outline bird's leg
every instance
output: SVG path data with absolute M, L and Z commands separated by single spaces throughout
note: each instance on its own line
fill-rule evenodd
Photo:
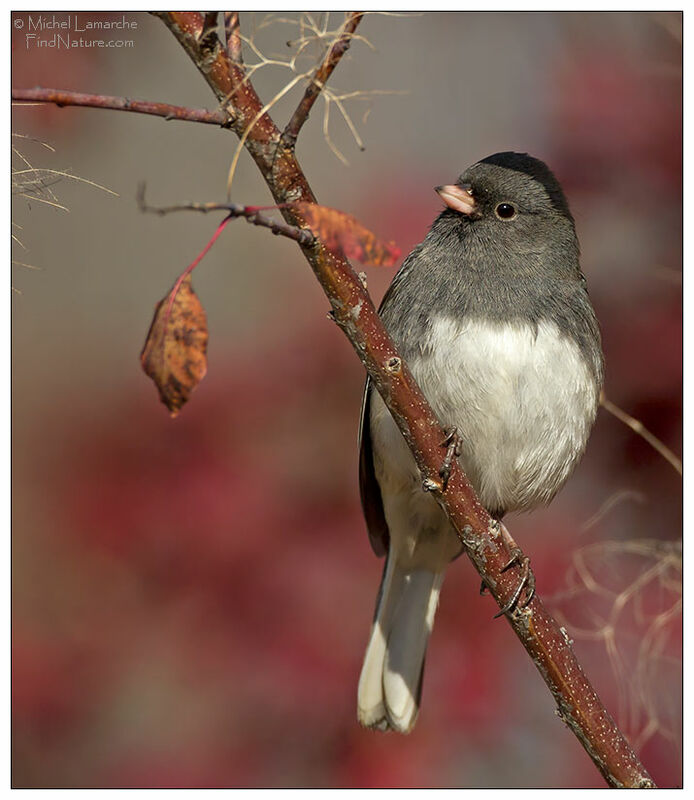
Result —
M 446 430 L 446 437 L 440 446 L 447 447 L 447 451 L 440 469 L 439 474 L 442 479 L 443 487 L 442 485 L 443 492 L 446 489 L 454 459 L 460 456 L 460 438 L 456 426 Z
M 521 577 L 517 587 L 509 601 L 494 617 L 497 618 L 516 608 L 524 609 L 529 605 L 535 595 L 535 577 L 530 565 L 530 560 L 522 551 L 503 524 L 499 520 L 499 527 L 502 539 L 507 547 L 510 559 L 500 572 L 505 572 L 515 566 L 521 566 Z M 525 590 L 525 598 L 519 603 L 520 598 Z

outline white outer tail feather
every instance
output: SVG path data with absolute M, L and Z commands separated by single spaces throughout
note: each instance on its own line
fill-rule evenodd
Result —
M 422 673 L 428 640 L 431 632 L 444 574 L 423 569 L 407 570 L 398 565 L 391 551 L 388 556 L 380 589 L 375 618 L 360 677 L 358 692 L 358 719 L 364 726 L 408 734 L 417 720 Z

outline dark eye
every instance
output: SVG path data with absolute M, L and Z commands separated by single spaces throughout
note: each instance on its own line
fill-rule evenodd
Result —
M 516 215 L 516 208 L 512 204 L 506 203 L 500 203 L 495 210 L 497 216 L 502 219 L 507 220 L 514 218 Z

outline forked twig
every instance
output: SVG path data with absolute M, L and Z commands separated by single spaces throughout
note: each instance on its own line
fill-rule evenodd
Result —
M 153 213 L 161 216 L 180 211 L 194 211 L 202 213 L 208 213 L 216 211 L 225 211 L 229 217 L 238 217 L 243 218 L 251 224 L 267 228 L 271 230 L 273 234 L 283 236 L 297 242 L 303 246 L 309 247 L 317 242 L 310 230 L 278 221 L 265 215 L 255 207 L 231 203 L 189 203 L 164 207 L 149 206 L 145 200 L 145 184 L 141 184 L 138 188 L 137 199 L 139 209 L 144 212 Z
M 281 141 L 284 146 L 291 149 L 295 146 L 298 135 L 323 87 L 350 45 L 352 37 L 363 16 L 364 12 L 350 12 L 346 18 L 342 32 L 334 43 L 313 75 L 302 99 L 293 114 L 282 135 Z

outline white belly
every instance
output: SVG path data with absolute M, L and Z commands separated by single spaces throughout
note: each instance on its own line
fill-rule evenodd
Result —
M 571 472 L 583 452 L 597 410 L 598 396 L 594 380 L 576 344 L 564 337 L 553 323 L 540 323 L 536 331 L 529 325 L 504 325 L 440 318 L 434 322 L 433 335 L 440 343 L 435 353 L 409 360 L 411 370 L 444 427 L 455 426 L 461 439 L 461 463 L 484 505 L 492 511 L 525 510 L 550 501 Z M 375 392 L 370 409 L 376 473 L 381 485 L 386 511 L 389 504 L 385 495 L 408 486 L 419 492 L 420 478 L 409 451 L 380 397 Z

